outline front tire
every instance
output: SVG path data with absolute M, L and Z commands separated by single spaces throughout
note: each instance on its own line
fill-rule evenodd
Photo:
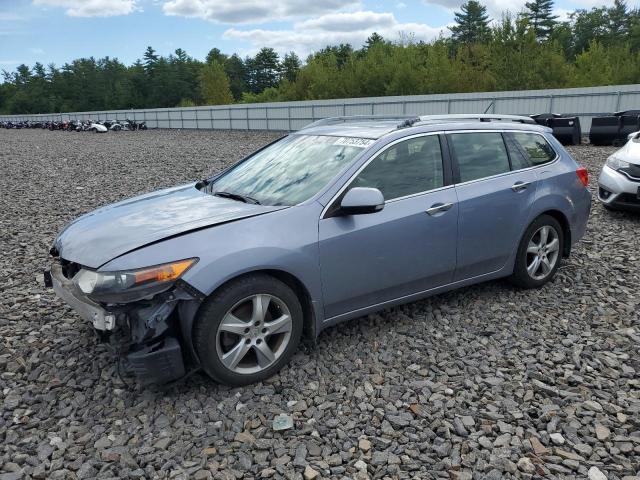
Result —
M 303 324 L 303 311 L 296 294 L 284 283 L 267 274 L 256 274 L 234 280 L 211 295 L 204 303 L 198 313 L 193 331 L 194 346 L 204 370 L 214 380 L 229 386 L 241 386 L 264 380 L 279 371 L 289 360 L 299 345 Z
M 564 237 L 562 227 L 556 219 L 548 215 L 541 215 L 527 229 L 519 245 L 513 273 L 510 279 L 514 284 L 522 288 L 540 288 L 553 278 L 561 262 L 564 245 Z

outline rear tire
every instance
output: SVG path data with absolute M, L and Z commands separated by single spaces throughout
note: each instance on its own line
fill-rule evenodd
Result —
M 548 215 L 541 215 L 528 227 L 519 245 L 514 267 L 514 271 L 509 280 L 518 287 L 529 289 L 541 287 L 552 280 L 562 260 L 562 254 L 564 247 L 564 240 L 563 229 L 556 219 Z
M 264 380 L 279 371 L 289 360 L 299 345 L 303 324 L 303 311 L 296 294 L 284 283 L 267 274 L 255 274 L 234 280 L 212 294 L 204 303 L 197 314 L 193 334 L 193 342 L 202 367 L 209 376 L 220 383 L 231 386 L 241 386 Z

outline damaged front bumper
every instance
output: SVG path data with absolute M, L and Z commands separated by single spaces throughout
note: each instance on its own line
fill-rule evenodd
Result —
M 197 368 L 197 361 L 191 344 L 190 327 L 201 300 L 201 294 L 182 282 L 177 284 L 171 289 L 148 300 L 125 304 L 115 304 L 103 305 L 94 302 L 78 289 L 72 278 L 66 278 L 63 269 L 59 263 L 54 263 L 50 270 L 45 271 L 45 285 L 52 288 L 58 297 L 65 301 L 85 320 L 92 324 L 101 340 L 111 345 L 118 355 L 118 360 L 126 373 L 133 374 L 141 384 L 165 384 L 185 376 L 187 370 Z
M 114 314 L 108 312 L 85 296 L 78 290 L 73 281 L 64 277 L 61 265 L 55 263 L 50 270 L 45 272 L 45 286 L 51 285 L 57 296 L 68 304 L 84 319 L 92 323 L 96 330 L 105 331 L 114 330 L 116 317 Z

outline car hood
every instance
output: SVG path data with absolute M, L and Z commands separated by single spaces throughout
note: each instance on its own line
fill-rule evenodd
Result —
M 640 139 L 630 139 L 621 149 L 615 152 L 615 156 L 623 160 L 633 164 L 640 165 Z
M 53 246 L 59 256 L 67 260 L 92 268 L 97 268 L 109 261 L 130 251 L 154 242 L 191 231 L 270 212 L 285 208 L 281 206 L 265 206 L 249 204 L 204 193 L 197 189 L 193 183 L 183 186 L 166 189 L 139 196 L 103 207 L 80 217 L 66 226 L 56 239 Z M 189 257 L 188 252 L 180 252 L 179 257 Z

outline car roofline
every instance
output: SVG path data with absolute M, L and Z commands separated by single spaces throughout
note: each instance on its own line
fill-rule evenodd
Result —
M 489 122 L 493 121 L 504 122 L 511 122 L 531 124 L 536 124 L 535 120 L 530 117 L 522 115 L 502 114 L 440 114 L 436 115 L 361 115 L 329 117 L 318 120 L 302 128 L 299 131 L 315 127 L 340 124 L 369 123 L 378 121 L 382 123 L 390 123 L 397 121 L 396 129 L 413 126 L 418 123 L 444 123 L 464 121 L 474 121 Z
M 414 129 L 418 127 L 430 127 L 442 130 L 459 130 L 464 127 L 469 128 L 476 126 L 486 130 L 490 123 L 492 127 L 505 129 L 518 125 L 518 129 L 530 127 L 537 131 L 551 131 L 537 124 L 533 118 L 521 115 L 501 114 L 443 114 L 441 115 L 424 115 L 420 116 L 404 115 L 363 115 L 330 117 L 318 120 L 293 133 L 300 134 L 310 134 L 336 136 L 357 136 L 376 140 L 406 129 Z M 346 128 L 341 130 L 342 125 Z

